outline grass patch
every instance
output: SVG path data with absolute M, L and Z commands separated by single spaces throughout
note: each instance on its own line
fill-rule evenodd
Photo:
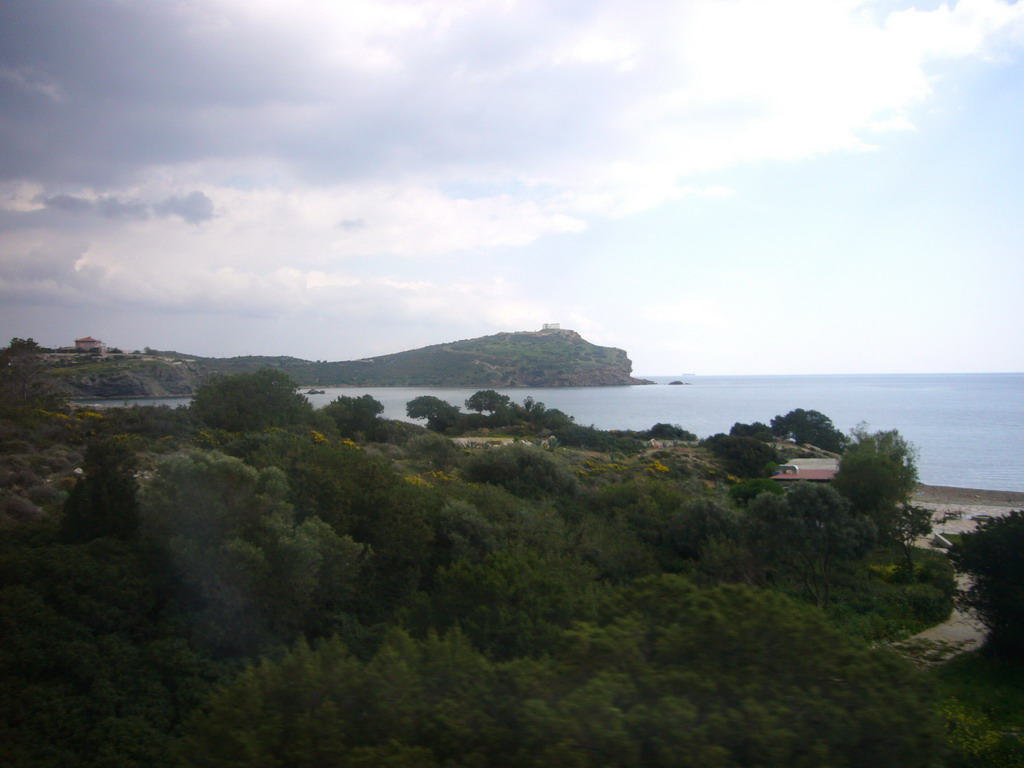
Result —
M 930 673 L 937 682 L 941 697 L 940 712 L 945 720 L 947 743 L 951 750 L 945 764 L 951 768 L 981 768 L 1024 765 L 1024 739 L 1021 735 L 1024 724 L 1024 665 L 994 657 L 981 650 L 963 655 L 934 668 Z
M 1002 729 L 1016 731 L 1024 730 L 1024 665 L 995 657 L 981 650 L 963 655 L 935 668 L 931 673 L 937 681 L 943 699 L 955 698 L 969 708 L 988 717 L 995 726 Z
M 873 643 L 900 641 L 946 620 L 952 608 L 952 596 L 955 589 L 952 569 L 944 554 L 923 550 L 915 553 L 915 570 L 909 579 L 900 565 L 900 554 L 893 550 L 878 549 L 869 556 L 867 569 L 856 567 L 837 574 L 827 614 L 834 624 L 847 633 Z

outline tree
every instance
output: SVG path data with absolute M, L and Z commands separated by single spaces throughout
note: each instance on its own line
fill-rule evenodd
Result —
M 254 373 L 245 373 L 233 375 L 205 383 L 196 392 L 190 407 L 197 417 L 208 426 L 233 432 L 239 432 L 299 424 L 309 419 L 314 410 L 306 398 L 295 391 L 297 385 L 286 373 L 270 369 L 262 369 Z
M 134 539 L 139 523 L 138 485 L 135 478 L 136 462 L 134 454 L 124 444 L 107 438 L 92 441 L 87 447 L 83 463 L 84 475 L 71 491 L 64 506 L 61 525 L 64 538 L 70 542 L 86 542 L 99 537 L 111 536 L 125 540 Z
M 245 655 L 261 652 L 275 644 L 289 643 L 313 624 L 323 624 L 325 611 L 335 613 L 346 595 L 325 592 L 321 585 L 328 582 L 338 590 L 352 589 L 362 562 L 364 548 L 337 534 L 317 516 L 298 522 L 287 499 L 288 489 L 283 473 L 277 467 L 257 470 L 235 458 L 214 452 L 193 451 L 165 457 L 144 489 L 141 510 L 146 541 L 158 555 L 176 589 L 198 645 L 220 655 Z
M 875 539 L 875 527 L 868 518 L 851 513 L 848 503 L 828 484 L 799 483 L 784 496 L 761 494 L 749 504 L 748 513 L 751 524 L 751 544 L 761 551 L 767 560 L 793 571 L 818 606 L 824 608 L 828 606 L 833 572 L 837 563 L 862 556 L 869 550 Z
M 768 473 L 766 467 L 777 462 L 779 457 L 776 451 L 770 446 L 752 437 L 730 436 L 719 434 L 706 438 L 704 445 L 718 457 L 724 460 L 729 471 L 743 478 L 763 477 Z
M 340 396 L 322 409 L 323 413 L 334 421 L 340 433 L 345 436 L 358 437 L 367 440 L 372 440 L 376 438 L 381 430 L 382 423 L 379 417 L 384 410 L 384 406 L 370 395 L 366 394 L 359 397 Z
M 530 549 L 515 547 L 490 553 L 479 562 L 459 560 L 437 573 L 434 588 L 428 598 L 424 595 L 423 606 L 432 629 L 443 631 L 457 625 L 479 650 L 494 658 L 509 659 L 521 656 L 549 654 L 558 644 L 562 630 L 574 621 L 593 618 L 597 592 L 594 569 L 574 557 L 552 553 L 542 554 Z
M 482 390 L 475 393 L 464 402 L 467 409 L 480 413 L 487 411 L 492 414 L 509 408 L 512 400 L 509 396 L 500 394 L 494 390 Z
M 847 439 L 834 425 L 830 418 L 815 410 L 796 409 L 783 416 L 776 416 L 770 421 L 771 432 L 778 438 L 792 440 L 800 444 L 810 444 L 822 449 L 838 453 L 843 451 Z
M 424 395 L 415 398 L 407 403 L 406 412 L 409 418 L 420 419 L 427 419 L 427 428 L 433 431 L 442 432 L 458 423 L 460 415 L 459 408 L 435 396 Z
M 649 439 L 667 440 L 697 441 L 697 435 L 683 428 L 679 424 L 656 423 L 648 430 L 647 435 Z
M 862 424 L 851 431 L 853 441 L 841 458 L 839 471 L 833 481 L 833 485 L 850 503 L 854 511 L 869 516 L 874 522 L 882 539 L 892 542 L 896 540 L 896 522 L 902 510 L 906 508 L 917 485 L 916 449 L 895 430 L 868 432 Z
M 764 442 L 771 442 L 773 435 L 769 426 L 761 422 L 754 422 L 749 424 L 737 422 L 730 428 L 729 435 L 739 437 L 750 437 L 755 438 Z
M 913 555 L 917 541 L 931 533 L 932 529 L 932 511 L 925 508 L 904 504 L 894 519 L 892 533 L 893 537 L 903 551 L 908 578 L 913 575 Z
M 1024 661 L 1024 511 L 1017 510 L 1005 516 L 982 522 L 975 532 L 963 534 L 959 542 L 949 550 L 949 557 L 957 571 L 971 575 L 974 583 L 959 596 L 961 604 L 975 611 L 979 618 L 990 631 L 988 646 L 994 653 Z
M 670 519 L 667 531 L 667 543 L 677 555 L 685 559 L 695 560 L 701 556 L 703 550 L 710 541 L 737 540 L 739 533 L 739 518 L 733 510 L 713 499 L 698 497 L 683 504 L 677 513 Z
M 517 496 L 537 497 L 549 494 L 573 495 L 578 488 L 576 478 L 549 453 L 538 447 L 519 444 L 484 450 L 476 453 L 467 460 L 464 467 L 464 472 L 468 481 L 488 483 L 502 486 Z
M 41 355 L 43 349 L 31 338 L 23 339 L 15 337 L 11 339 L 9 346 L 0 351 L 0 403 L 8 405 L 45 407 L 54 405 L 61 399 Z
M 266 660 L 227 681 L 187 723 L 177 751 L 181 766 L 385 766 L 389 768 L 459 766 L 600 768 L 605 766 L 757 768 L 776 766 L 871 766 L 875 768 L 932 768 L 942 761 L 941 725 L 925 683 L 911 665 L 887 649 L 870 649 L 829 626 L 823 617 L 778 595 L 736 587 L 700 590 L 680 577 L 641 578 L 611 597 L 600 616 L 559 633 L 547 657 L 491 661 L 472 647 L 460 631 L 417 639 L 392 630 L 371 660 L 361 661 L 334 639 L 312 650 L 304 641 L 281 657 Z M 498 608 L 470 600 L 469 611 L 486 608 L 505 620 Z M 526 578 L 509 570 L 507 583 L 528 586 Z
M 785 494 L 785 490 L 780 483 L 769 478 L 750 478 L 730 487 L 728 492 L 731 499 L 740 506 L 745 506 L 752 500 L 762 493 L 767 493 L 780 496 Z

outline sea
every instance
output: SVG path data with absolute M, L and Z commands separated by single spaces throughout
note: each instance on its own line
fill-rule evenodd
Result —
M 843 432 L 863 423 L 870 431 L 896 429 L 917 448 L 919 477 L 924 484 L 1024 492 L 1024 373 L 967 374 L 734 376 L 644 376 L 656 384 L 631 386 L 563 388 L 497 388 L 518 403 L 528 397 L 573 416 L 579 424 L 605 429 L 647 429 L 657 423 L 676 424 L 702 437 L 728 431 L 735 422 L 764 422 L 797 408 L 822 412 Z M 384 405 L 383 417 L 411 421 L 405 414 L 406 403 L 420 395 L 432 395 L 461 407 L 476 388 L 370 387 L 325 388 L 324 394 L 307 395 L 314 406 L 322 407 L 338 396 L 370 395 Z M 185 404 L 189 398 L 167 398 L 126 401 L 130 403 Z M 80 401 L 84 403 L 112 405 L 111 401 Z

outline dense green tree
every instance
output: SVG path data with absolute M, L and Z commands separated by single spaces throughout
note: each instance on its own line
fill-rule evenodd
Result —
M 730 487 L 729 492 L 730 498 L 741 506 L 745 506 L 752 500 L 762 493 L 767 493 L 775 495 L 784 495 L 785 490 L 780 483 L 769 478 L 751 478 Z
M 834 425 L 830 418 L 815 410 L 795 409 L 784 415 L 780 415 L 773 418 L 770 425 L 771 431 L 776 437 L 794 441 L 799 444 L 810 444 L 822 449 L 838 453 L 843 451 L 846 444 L 846 438 Z
M 298 523 L 287 500 L 288 489 L 283 472 L 275 468 L 255 469 L 234 458 L 213 452 L 194 451 L 164 457 L 142 494 L 142 521 L 149 542 L 166 565 L 192 628 L 193 637 L 203 647 L 222 655 L 252 654 L 291 641 L 313 624 L 322 624 L 323 612 L 336 612 L 354 590 L 364 548 L 347 538 L 342 538 L 316 516 Z M 323 590 L 322 583 L 334 586 L 332 590 Z
M 808 593 L 819 607 L 828 607 L 834 569 L 838 564 L 864 555 L 875 541 L 875 527 L 868 518 L 851 513 L 848 502 L 827 484 L 799 483 L 784 496 L 761 494 L 748 505 L 752 545 L 769 561 L 793 572 Z
M 548 494 L 574 494 L 578 487 L 575 477 L 548 452 L 538 447 L 520 444 L 513 444 L 480 451 L 471 456 L 464 464 L 463 472 L 469 481 L 489 483 L 502 486 L 518 496 L 536 497 Z
M 874 521 L 881 539 L 895 542 L 897 519 L 907 507 L 917 484 L 916 449 L 896 430 L 868 432 L 862 424 L 852 431 L 853 440 L 842 456 L 839 470 L 832 484 L 850 503 L 854 511 L 868 516 Z
M 217 691 L 191 721 L 177 754 L 185 768 L 204 766 L 482 766 L 520 768 L 630 766 L 634 768 L 717 768 L 820 767 L 932 768 L 941 764 L 941 728 L 920 675 L 906 662 L 885 649 L 870 650 L 830 628 L 824 619 L 778 596 L 739 587 L 699 590 L 680 578 L 664 577 L 639 580 L 608 602 L 606 614 L 565 631 L 549 657 L 491 662 L 471 647 L 460 632 L 417 640 L 393 631 L 371 661 L 360 662 L 335 640 L 313 650 L 303 643 L 279 660 L 260 663 Z
M 458 423 L 461 416 L 459 409 L 455 406 L 439 398 L 427 395 L 423 395 L 413 399 L 407 403 L 406 412 L 409 418 L 427 420 L 427 427 L 433 431 L 442 432 Z
M 730 472 L 744 478 L 763 477 L 768 473 L 768 467 L 777 463 L 779 456 L 771 446 L 751 437 L 741 437 L 718 434 L 705 439 L 704 444 L 711 452 L 724 461 Z
M 384 424 L 380 418 L 385 406 L 368 394 L 357 397 L 340 396 L 323 408 L 322 412 L 334 422 L 338 430 L 343 436 L 356 438 L 362 440 L 376 440 L 382 435 Z
M 773 438 L 772 430 L 769 426 L 761 422 L 754 422 L 749 424 L 737 422 L 730 428 L 729 435 L 736 437 L 750 437 L 755 438 L 764 442 L 770 442 Z
M 512 400 L 509 396 L 501 394 L 494 390 L 482 390 L 475 393 L 464 402 L 467 409 L 480 413 L 486 411 L 492 414 L 509 409 Z
M 339 535 L 367 546 L 369 554 L 360 572 L 358 591 L 353 608 L 364 621 L 377 621 L 389 616 L 394 607 L 416 590 L 431 566 L 432 520 L 443 502 L 437 489 L 421 485 L 411 485 L 396 473 L 390 462 L 355 445 L 314 442 L 301 436 L 276 432 L 245 441 L 251 445 L 243 454 L 251 464 L 262 469 L 278 468 L 288 479 L 289 498 L 300 521 L 316 518 L 325 522 Z
M 697 435 L 683 428 L 679 424 L 656 423 L 648 430 L 647 435 L 648 439 L 668 440 L 697 441 Z
M 90 442 L 86 450 L 83 465 L 84 475 L 71 491 L 64 505 L 61 524 L 64 537 L 68 542 L 84 542 L 104 536 L 111 536 L 127 540 L 135 537 L 139 524 L 138 485 L 134 475 L 137 468 L 134 453 L 123 443 L 110 438 L 97 438 Z
M 893 523 L 892 536 L 903 552 L 905 568 L 908 576 L 913 575 L 913 558 L 917 542 L 931 533 L 933 527 L 932 522 L 932 511 L 928 509 L 905 504 L 900 509 Z
M 708 542 L 719 540 L 737 540 L 740 535 L 740 518 L 735 512 L 714 498 L 698 497 L 685 502 L 669 521 L 667 542 L 675 554 L 686 560 L 698 559 Z
M 460 450 L 453 441 L 443 436 L 432 433 L 424 433 L 412 438 L 408 443 L 408 450 L 413 457 L 429 466 L 431 469 L 445 471 L 453 469 L 458 463 L 460 458 Z
M 427 626 L 442 631 L 456 626 L 480 649 L 493 658 L 508 659 L 520 656 L 549 654 L 557 647 L 562 631 L 574 621 L 593 618 L 597 592 L 594 570 L 575 557 L 550 553 L 544 555 L 529 549 L 517 547 L 491 553 L 478 562 L 461 560 L 438 572 L 432 593 L 421 600 L 420 623 L 428 616 Z
M 295 391 L 297 385 L 286 373 L 271 369 L 263 369 L 253 373 L 245 373 L 228 376 L 204 383 L 196 392 L 190 407 L 200 421 L 213 428 L 236 432 L 294 425 L 309 420 L 313 411 L 307 399 Z
M 1024 511 L 1012 511 L 1008 515 L 981 522 L 977 531 L 963 534 L 958 542 L 950 549 L 949 557 L 958 572 L 970 574 L 973 583 L 961 596 L 961 603 L 974 611 L 989 630 L 988 648 L 1001 655 L 1024 661 Z
M 42 357 L 43 349 L 32 339 L 12 338 L 8 347 L 0 349 L 0 406 L 15 407 L 55 407 L 62 399 Z
M 83 544 L 58 544 L 55 533 L 44 525 L 0 532 L 0 697 L 0 766 L 76 766 L 80 768 L 109 768 L 113 766 L 169 766 L 169 745 L 183 716 L 198 704 L 216 671 L 174 633 L 175 625 L 164 618 L 164 599 L 151 576 L 148 559 L 131 543 L 106 536 Z

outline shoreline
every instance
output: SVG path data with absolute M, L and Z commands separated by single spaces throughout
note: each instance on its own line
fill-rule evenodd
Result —
M 911 498 L 912 503 L 1001 507 L 1006 508 L 1024 509 L 1024 492 L 965 488 L 947 486 L 919 484 Z

